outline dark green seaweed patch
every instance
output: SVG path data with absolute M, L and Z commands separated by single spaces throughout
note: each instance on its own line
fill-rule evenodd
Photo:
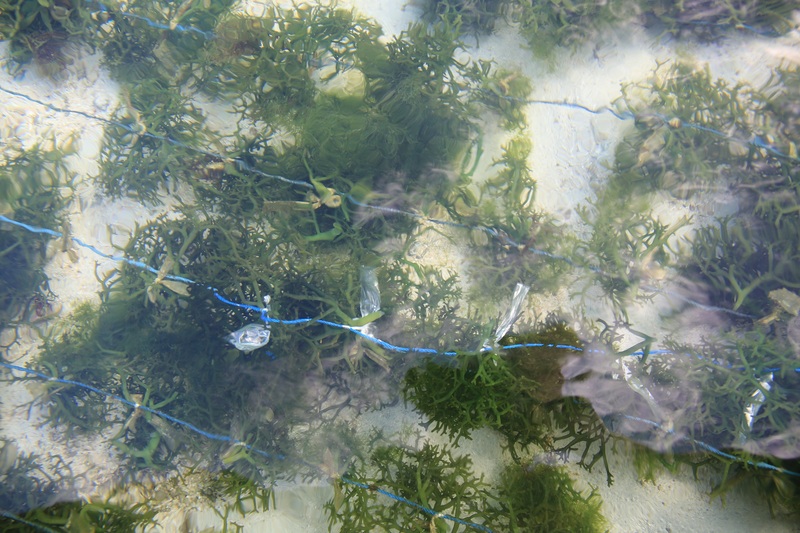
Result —
M 605 531 L 607 523 L 601 513 L 602 501 L 594 489 L 586 496 L 574 488 L 572 479 L 563 467 L 556 467 L 544 464 L 532 464 L 524 466 L 514 465 L 507 466 L 503 472 L 498 487 L 498 498 L 507 514 L 513 531 L 528 532 L 583 532 L 587 533 Z
M 11 150 L 6 153 L 0 166 L 0 214 L 20 222 L 41 227 L 57 227 L 61 220 L 59 212 L 66 203 L 60 189 L 68 181 L 66 168 L 61 160 L 67 153 L 63 150 L 46 151 L 38 147 L 32 147 L 23 153 L 13 154 Z M 35 321 L 50 314 L 53 296 L 48 289 L 47 278 L 43 271 L 46 247 L 52 237 L 41 235 L 32 235 L 23 229 L 0 222 L 0 270 L 3 274 L 0 278 L 0 329 L 18 322 Z
M 580 464 L 590 469 L 601 459 L 608 470 L 605 445 L 611 436 L 585 401 L 561 396 L 558 378 L 553 385 L 554 374 L 560 374 L 560 365 L 566 353 L 563 349 L 543 347 L 515 348 L 511 356 L 490 352 L 457 355 L 450 363 L 429 361 L 407 373 L 404 384 L 404 397 L 429 418 L 435 431 L 446 433 L 457 442 L 479 427 L 490 427 L 506 437 L 508 451 L 519 461 L 518 451 L 532 445 L 561 454 L 577 449 L 582 453 Z M 566 344 L 579 348 L 581 344 L 573 331 L 560 322 L 545 324 L 541 329 L 529 334 L 508 336 L 501 340 L 501 346 L 520 343 L 539 344 Z M 613 478 L 608 472 L 609 484 Z M 599 443 L 599 449 L 592 448 Z

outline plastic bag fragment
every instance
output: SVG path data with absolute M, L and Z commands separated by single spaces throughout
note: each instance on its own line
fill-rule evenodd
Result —
M 245 326 L 229 334 L 225 339 L 239 350 L 246 352 L 250 352 L 264 346 L 269 342 L 270 336 L 270 329 L 268 325 L 260 323 L 254 323 Z
M 772 372 L 768 372 L 759 383 L 759 387 L 750 396 L 752 401 L 746 405 L 743 415 L 742 428 L 739 434 L 739 442 L 742 446 L 746 443 L 752 431 L 756 417 L 766 399 L 765 391 L 769 392 L 771 390 L 774 376 Z
M 377 279 L 375 271 L 375 267 L 361 267 L 360 272 L 361 291 L 360 296 L 360 311 L 362 317 L 366 316 L 380 310 L 381 306 L 380 301 L 380 293 Z
M 497 326 L 494 338 L 496 345 L 505 336 L 518 319 L 521 313 L 524 301 L 531 287 L 522 283 L 517 283 L 513 294 L 511 303 L 506 314 Z

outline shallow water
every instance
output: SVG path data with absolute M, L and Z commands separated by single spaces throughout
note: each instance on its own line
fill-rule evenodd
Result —
M 791 4 L 735 16 L 714 2 L 684 6 L 587 2 L 559 15 L 518 2 L 479 2 L 481 13 L 446 2 L 357 2 L 352 6 L 189 2 L 28 6 L 59 21 L 48 31 L 37 18 L 15 34 L 2 14 L 3 100 L 0 122 L 0 259 L 3 263 L 0 507 L 7 530 L 247 530 L 325 531 L 430 530 L 793 531 L 800 452 L 800 397 L 797 151 L 799 82 Z

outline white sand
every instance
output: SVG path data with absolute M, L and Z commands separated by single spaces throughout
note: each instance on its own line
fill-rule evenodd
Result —
M 640 32 L 626 30 L 623 36 L 609 36 L 601 47 L 588 46 L 574 53 L 561 53 L 556 60 L 557 70 L 533 58 L 513 31 L 502 29 L 495 34 L 481 38 L 480 47 L 469 49 L 470 56 L 497 60 L 502 66 L 518 68 L 534 82 L 533 99 L 576 102 L 591 107 L 607 106 L 620 95 L 620 83 L 644 81 L 658 62 L 679 57 L 710 64 L 714 75 L 762 83 L 773 67 L 793 52 L 798 36 L 768 41 L 745 37 L 712 46 L 658 44 Z M 702 531 L 707 532 L 798 531 L 795 523 L 772 520 L 764 502 L 752 494 L 734 490 L 727 498 L 727 505 L 709 499 L 710 480 L 694 481 L 689 471 L 660 475 L 655 485 L 640 483 L 625 454 L 611 456 L 615 485 L 607 488 L 602 465 L 589 474 L 570 463 L 570 470 L 584 487 L 596 486 L 604 501 L 603 511 L 614 532 Z M 608 115 L 595 116 L 572 109 L 533 105 L 526 110 L 534 146 L 529 163 L 538 182 L 536 207 L 547 211 L 579 233 L 585 232 L 574 210 L 593 196 L 593 187 L 600 186 L 607 175 L 602 162 L 613 160 L 614 144 L 631 124 Z M 110 226 L 115 244 L 124 244 L 133 226 L 168 210 L 168 206 L 148 208 L 129 200 L 111 201 L 97 196 L 90 181 L 83 178 L 95 173 L 102 124 L 83 117 L 55 112 L 18 99 L 3 97 L 0 138 L 55 139 L 60 145 L 75 131 L 79 137 L 79 154 L 69 161 L 80 178 L 76 197 L 69 210 L 74 235 L 113 254 L 106 228 Z M 72 463 L 76 476 L 87 473 L 79 489 L 87 496 L 109 481 L 117 466 L 115 453 L 109 443 L 64 441 L 53 428 L 38 426 L 40 412 L 28 419 L 19 407 L 32 399 L 37 386 L 17 383 L 0 388 L 0 417 L 3 421 L 2 436 L 14 439 L 22 452 L 31 453 L 46 451 L 76 457 Z M 14 80 L 0 70 L 0 85 L 61 106 L 80 110 L 93 115 L 108 116 L 118 104 L 118 87 L 99 66 L 97 58 L 84 54 L 84 60 L 55 84 L 30 72 L 21 80 Z M 247 531 L 326 531 L 322 505 L 331 494 L 329 486 L 291 487 L 279 492 L 277 510 L 247 516 Z M 96 298 L 95 262 L 102 273 L 114 265 L 82 249 L 75 264 L 54 245 L 47 271 L 53 291 L 60 296 L 66 314 L 79 302 Z M 399 33 L 420 15 L 419 7 L 396 0 L 352 0 L 360 12 L 379 21 L 388 36 Z M 493 478 L 502 465 L 500 441 L 492 432 L 480 431 L 459 450 L 472 456 L 477 470 Z M 419 415 L 402 406 L 364 415 L 358 422 L 361 429 L 375 425 L 400 432 L 412 429 L 421 431 Z M 211 510 L 189 510 L 201 504 L 195 502 L 161 515 L 166 532 L 188 524 L 192 532 L 220 522 Z M 569 309 L 573 305 L 565 291 L 556 295 L 532 295 L 530 301 L 540 315 L 547 310 Z M 696 198 L 683 201 L 672 199 L 664 212 L 709 215 L 715 206 Z M 507 134 L 495 126 L 486 129 L 484 167 L 496 156 Z M 657 334 L 660 321 L 656 306 L 647 306 L 636 319 L 637 327 Z M 29 341 L 9 354 L 23 363 L 35 355 L 35 335 L 28 331 Z M 439 252 L 432 263 L 457 270 L 461 262 L 456 255 Z M 584 311 L 593 318 L 610 318 L 610 312 L 604 304 Z M 425 254 L 441 250 L 440 243 L 429 242 Z M 258 2 L 247 2 L 247 12 L 259 12 Z M 444 442 L 441 436 L 426 434 L 432 441 Z

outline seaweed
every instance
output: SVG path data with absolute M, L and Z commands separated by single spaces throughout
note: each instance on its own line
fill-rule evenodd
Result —
M 798 209 L 798 196 L 795 180 L 799 169 L 792 135 L 798 114 L 786 98 L 797 90 L 798 84 L 792 71 L 778 71 L 775 78 L 763 90 L 753 93 L 752 100 L 759 103 L 749 105 L 743 119 L 750 131 L 758 134 L 737 158 L 745 171 L 738 174 L 732 184 L 731 192 L 739 202 L 739 210 L 735 217 L 722 217 L 699 231 L 692 242 L 692 256 L 684 271 L 690 278 L 701 282 L 713 300 L 728 303 L 733 309 L 758 315 L 768 304 L 767 296 L 771 291 L 783 288 L 797 288 L 795 267 L 798 256 L 796 241 L 800 227 L 793 215 Z
M 678 61 L 668 67 L 660 67 L 644 86 L 630 85 L 623 88 L 623 95 L 620 102 L 628 112 L 635 116 L 635 128 L 617 147 L 614 169 L 620 180 L 641 190 L 666 190 L 677 196 L 689 195 L 727 181 L 734 182 L 749 178 L 748 167 L 762 156 L 748 145 L 748 140 L 761 129 L 758 117 L 761 108 L 760 97 L 749 87 L 740 83 L 732 85 L 724 80 L 713 78 L 708 67 L 700 68 Z
M 648 24 L 655 20 L 659 21 L 665 32 L 682 35 L 687 34 L 708 40 L 718 38 L 724 31 L 732 29 L 745 29 L 758 34 L 768 36 L 778 36 L 789 31 L 794 27 L 792 13 L 799 5 L 794 1 L 774 1 L 750 2 L 746 0 L 689 0 L 677 3 L 668 1 L 642 2 L 642 8 L 649 19 Z
M 204 117 L 188 98 L 175 91 L 165 88 L 163 82 L 153 78 L 143 80 L 127 90 L 124 108 L 118 110 L 114 123 L 107 128 L 100 156 L 101 170 L 96 178 L 106 193 L 113 198 L 128 195 L 133 196 L 147 203 L 155 203 L 163 192 L 193 178 L 193 167 L 200 166 L 206 157 L 199 149 L 208 145 L 214 137 L 203 127 Z
M 574 330 L 556 316 L 550 314 L 536 330 L 526 334 L 511 334 L 501 339 L 500 346 L 533 345 L 506 350 L 506 357 L 511 373 L 519 379 L 527 381 L 526 392 L 533 400 L 535 407 L 528 416 L 528 420 L 544 425 L 546 430 L 537 444 L 546 450 L 565 456 L 574 451 L 580 451 L 579 465 L 590 471 L 601 460 L 606 471 L 608 484 L 612 485 L 613 477 L 608 464 L 607 447 L 612 437 L 604 422 L 595 412 L 587 401 L 581 398 L 564 396 L 562 369 L 567 357 L 580 357 L 584 345 Z M 516 457 L 513 447 L 509 451 Z
M 478 521 L 491 529 L 501 522 L 502 518 L 488 483 L 471 472 L 472 462 L 468 457 L 453 455 L 448 448 L 426 443 L 418 451 L 396 446 L 382 446 L 375 449 L 369 459 L 352 466 L 344 476 L 348 481 L 333 479 L 341 494 L 327 503 L 325 508 L 329 515 L 329 528 L 340 527 L 342 532 L 395 531 L 460 531 L 462 526 L 456 525 L 451 529 L 441 515 L 449 515 L 468 522 Z M 414 502 L 415 506 L 406 505 L 403 500 Z M 387 493 L 396 495 L 389 500 L 385 497 Z M 427 514 L 422 508 L 430 510 Z
M 221 18 L 216 30 L 216 38 L 205 51 L 194 84 L 201 90 L 213 95 L 229 95 L 239 99 L 239 108 L 243 116 L 255 123 L 273 124 L 292 119 L 313 103 L 317 90 L 312 73 L 324 72 L 325 79 L 330 80 L 354 67 L 356 50 L 364 42 L 374 42 L 380 34 L 380 29 L 372 23 L 345 9 L 305 4 L 286 9 L 270 5 L 262 17 L 246 17 L 239 14 L 229 14 Z
M 506 351 L 505 358 L 513 374 L 521 376 L 539 384 L 538 388 L 531 391 L 532 396 L 541 403 L 547 403 L 562 397 L 561 388 L 563 381 L 561 370 L 564 358 L 581 350 L 584 345 L 576 333 L 563 322 L 553 317 L 548 317 L 542 326 L 533 333 L 520 335 L 507 335 L 499 341 L 502 346 L 525 344 L 532 344 L 538 346 L 527 348 L 518 348 Z
M 425 0 L 423 9 L 425 18 L 432 21 L 444 20 L 451 24 L 460 24 L 462 31 L 473 33 L 476 37 L 481 34 L 492 33 L 498 20 L 505 17 L 515 2 L 511 0 Z
M 729 492 L 736 489 L 749 491 L 765 501 L 773 517 L 782 516 L 796 517 L 800 511 L 800 487 L 797 478 L 778 471 L 766 470 L 762 468 L 755 468 L 750 464 L 743 464 L 741 460 L 732 461 L 719 458 L 714 458 L 715 465 L 722 470 L 721 480 L 714 486 L 710 493 L 711 499 L 718 498 L 724 501 Z M 792 471 L 796 471 L 799 465 L 797 460 L 792 461 L 771 461 L 770 464 Z M 753 460 L 748 454 L 739 454 L 738 459 Z
M 511 18 L 519 24 L 521 34 L 528 42 L 530 48 L 535 55 L 546 58 L 551 57 L 556 47 L 560 46 L 574 48 L 588 42 L 596 41 L 601 33 L 616 24 L 634 18 L 637 11 L 633 0 L 611 0 L 607 2 L 597 2 L 593 0 L 584 0 L 565 2 L 558 0 L 535 1 L 525 0 L 519 3 L 519 7 L 512 12 Z
M 20 74 L 25 64 L 33 59 L 44 71 L 47 76 L 60 72 L 69 62 L 70 49 L 75 42 L 90 41 L 95 31 L 90 9 L 84 0 L 3 0 L 0 3 L 0 40 L 10 40 L 10 60 L 6 66 L 12 74 Z
M 552 466 L 545 464 L 531 464 L 526 466 L 514 465 L 507 466 L 503 471 L 497 490 L 498 499 L 508 516 L 512 531 L 529 532 L 596 532 L 605 531 L 607 523 L 601 513 L 602 501 L 594 489 L 586 496 L 574 488 L 572 479 L 565 468 Z
M 596 201 L 593 211 L 584 207 L 578 211 L 584 222 L 592 225 L 592 233 L 588 241 L 576 245 L 574 254 L 596 274 L 594 280 L 610 300 L 616 311 L 627 317 L 627 307 L 633 298 L 649 299 L 654 282 L 665 277 L 665 268 L 675 261 L 678 249 L 676 235 L 681 228 L 689 223 L 688 218 L 682 218 L 671 224 L 667 224 L 645 211 L 647 199 L 614 198 L 609 193 Z
M 526 449 L 533 444 L 546 450 L 565 454 L 575 450 L 581 451 L 580 465 L 590 470 L 601 459 L 608 473 L 609 485 L 613 478 L 608 468 L 606 445 L 612 436 L 586 401 L 570 397 L 564 398 L 561 393 L 560 374 L 561 362 L 567 352 L 554 346 L 571 346 L 579 351 L 581 344 L 575 333 L 562 323 L 551 320 L 538 330 L 529 334 L 505 336 L 499 345 L 530 344 L 535 346 L 507 350 L 503 356 L 495 352 L 482 352 L 457 355 L 454 361 L 446 362 L 429 361 L 407 372 L 403 387 L 404 397 L 429 418 L 434 430 L 444 432 L 457 443 L 461 438 L 469 438 L 472 431 L 481 427 L 492 428 L 504 436 L 509 453 L 519 462 L 518 448 Z
M 426 443 L 418 450 L 395 446 L 382 446 L 375 449 L 368 461 L 361 461 L 342 477 L 334 479 L 338 494 L 326 504 L 330 529 L 339 526 L 345 531 L 460 531 L 461 527 L 476 523 L 491 531 L 602 531 L 606 523 L 600 512 L 601 502 L 594 490 L 586 496 L 575 489 L 572 480 L 563 468 L 546 465 L 509 465 L 503 471 L 497 484 L 490 485 L 471 471 L 472 464 L 468 457 L 455 455 L 447 448 Z M 413 502 L 414 506 L 403 505 L 403 500 Z M 449 526 L 445 518 L 457 523 Z
M 524 112 L 526 100 L 532 89 L 532 82 L 518 70 L 510 70 L 503 68 L 496 68 L 493 62 L 484 60 L 479 60 L 472 64 L 468 74 L 472 84 L 477 87 L 473 90 L 478 92 L 478 100 L 488 108 L 500 114 L 503 127 L 509 130 L 522 129 L 526 126 L 526 118 Z
M 536 284 L 545 289 L 557 286 L 568 265 L 562 261 L 543 260 L 542 256 L 558 257 L 557 253 L 539 254 L 542 249 L 557 251 L 569 241 L 549 216 L 534 209 L 536 183 L 527 160 L 533 146 L 525 134 L 518 134 L 502 146 L 502 155 L 493 162 L 498 172 L 481 184 L 479 199 L 472 194 L 468 187 L 452 189 L 463 194 L 449 202 L 449 211 L 453 218 L 467 224 L 479 223 L 496 238 L 488 239 L 486 233 L 474 231 L 470 234 L 471 257 L 469 265 L 476 281 L 471 288 L 472 294 L 494 301 L 511 292 L 516 283 Z
M 55 227 L 63 220 L 60 212 L 66 202 L 60 188 L 69 186 L 63 158 L 71 152 L 67 146 L 49 151 L 35 146 L 25 151 L 6 150 L 0 165 L 0 214 L 22 223 L 43 227 Z M 21 228 L 0 222 L 0 268 L 3 272 L 0 282 L 0 329 L 15 323 L 49 318 L 53 313 L 53 303 L 55 296 L 50 292 L 44 271 L 46 247 L 51 237 L 43 235 L 32 236 Z
M 526 446 L 532 443 L 544 445 L 548 428 L 547 417 L 531 394 L 531 389 L 536 390 L 537 385 L 514 374 L 512 368 L 495 352 L 460 354 L 452 364 L 440 364 L 430 361 L 421 367 L 408 370 L 404 382 L 404 394 L 406 401 L 412 401 L 417 409 L 427 416 L 433 425 L 433 430 L 445 432 L 456 444 L 462 437 L 470 438 L 470 433 L 475 429 L 483 427 L 494 428 L 506 437 L 509 449 L 513 454 L 516 445 Z
M 224 469 L 214 475 L 203 489 L 204 495 L 215 504 L 214 512 L 223 520 L 226 528 L 230 521 L 230 515 L 235 512 L 243 517 L 250 513 L 267 511 L 275 505 L 273 488 L 264 486 L 251 478 L 229 469 Z M 220 503 L 224 504 L 221 511 L 218 507 Z
M 201 57 L 210 40 L 214 38 L 213 30 L 222 16 L 228 12 L 233 2 L 229 0 L 189 0 L 164 4 L 149 2 L 145 0 L 135 0 L 131 2 L 119 4 L 113 3 L 110 9 L 105 8 L 96 15 L 103 21 L 112 21 L 102 25 L 99 32 L 98 46 L 102 51 L 107 65 L 117 79 L 131 83 L 137 83 L 144 80 L 158 80 L 166 86 L 179 86 L 191 79 L 194 64 L 202 63 Z M 173 31 L 163 31 L 166 27 Z
M 114 504 L 109 501 L 91 502 L 87 500 L 61 502 L 50 506 L 33 509 L 19 517 L 5 516 L 0 517 L 0 523 L 5 531 L 118 531 L 131 531 L 138 527 L 145 527 L 154 525 L 155 511 L 149 510 L 144 503 L 135 504 L 129 507 Z

